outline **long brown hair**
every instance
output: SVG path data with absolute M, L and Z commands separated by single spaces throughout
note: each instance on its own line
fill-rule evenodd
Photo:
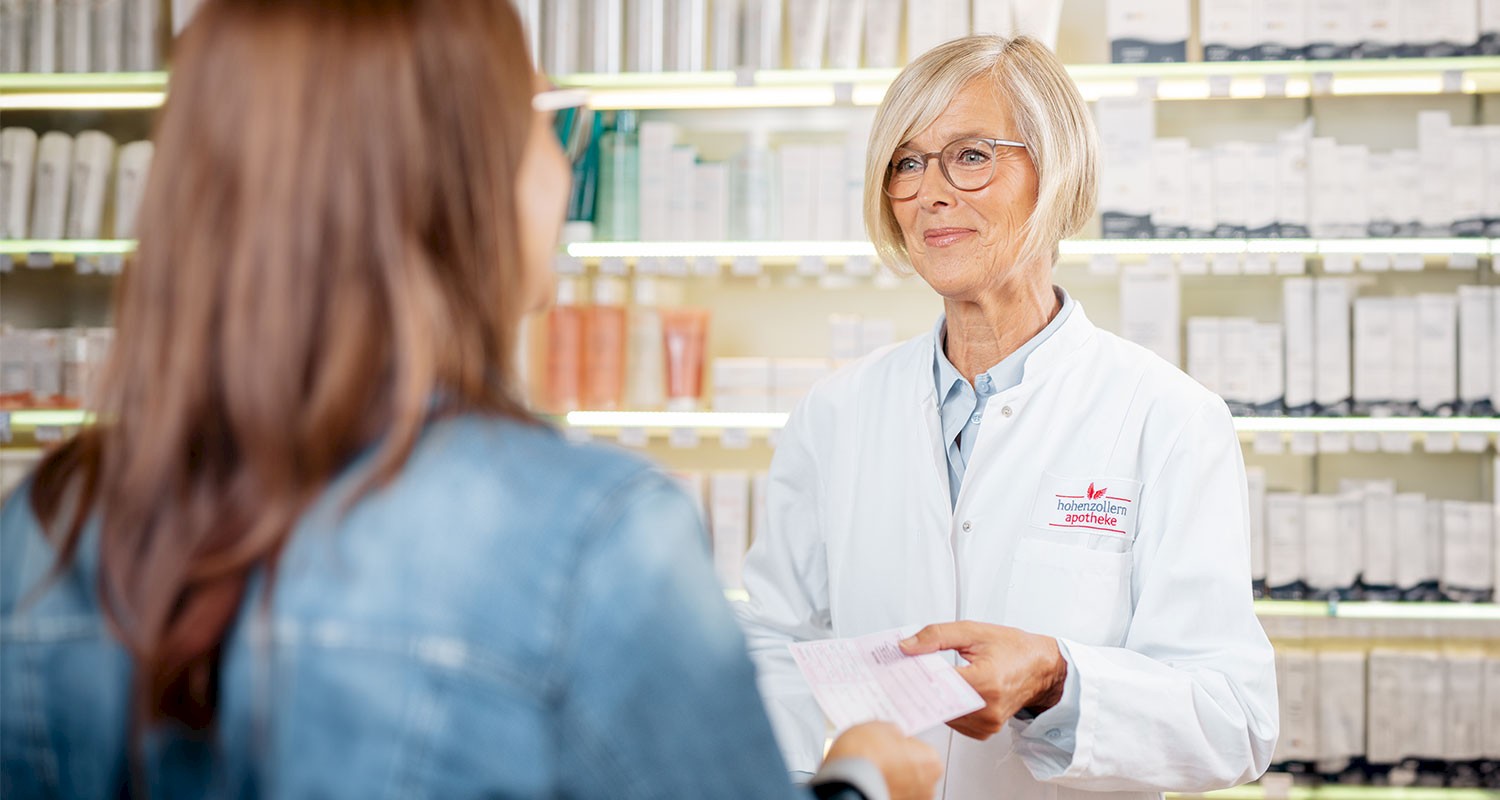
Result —
M 528 418 L 511 387 L 517 325 L 528 296 L 518 235 L 516 179 L 532 118 L 533 77 L 518 17 L 505 0 L 208 0 L 177 44 L 167 102 L 156 125 L 156 155 L 141 208 L 138 251 L 116 295 L 116 345 L 104 372 L 98 423 L 41 462 L 31 495 L 35 513 L 59 546 L 56 576 L 73 562 L 87 521 L 100 524 L 99 589 L 105 615 L 135 661 L 134 716 L 139 724 L 171 719 L 201 729 L 215 720 L 220 650 L 254 571 L 273 564 L 301 512 L 359 452 L 377 448 L 365 490 L 388 480 L 400 469 L 434 408 Z

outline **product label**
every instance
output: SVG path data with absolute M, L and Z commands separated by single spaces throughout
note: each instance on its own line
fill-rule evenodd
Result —
M 1117 535 L 1133 540 L 1136 533 L 1141 482 L 1133 480 L 1103 476 L 1090 478 L 1065 478 L 1047 472 L 1043 477 L 1034 507 L 1031 521 L 1033 525 L 1056 530 L 1074 530 L 1084 533 Z

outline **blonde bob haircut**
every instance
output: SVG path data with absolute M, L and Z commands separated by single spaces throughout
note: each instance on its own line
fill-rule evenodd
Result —
M 961 90 L 976 80 L 988 80 L 1009 108 L 1039 179 L 1037 201 L 1024 227 L 1020 264 L 1045 259 L 1049 265 L 1056 262 L 1059 241 L 1078 232 L 1094 214 L 1097 196 L 1098 142 L 1091 115 L 1078 89 L 1057 57 L 1036 39 L 1024 35 L 1012 38 L 989 35 L 955 39 L 932 49 L 903 69 L 893 82 L 877 112 L 868 145 L 864 193 L 864 221 L 882 262 L 900 272 L 910 272 L 912 264 L 884 185 L 889 162 L 896 149 L 935 122 Z M 995 131 L 985 134 L 1002 138 L 1009 132 Z

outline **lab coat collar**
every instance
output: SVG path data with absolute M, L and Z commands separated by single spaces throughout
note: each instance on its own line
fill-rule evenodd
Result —
M 1095 336 L 1096 328 L 1088 318 L 1082 303 L 1073 297 L 1073 308 L 1060 327 L 1034 350 L 1026 360 L 1021 383 L 1016 389 L 1029 390 L 1058 367 L 1064 364 Z M 942 319 L 934 328 L 917 340 L 907 353 L 912 360 L 910 370 L 917 379 L 912 382 L 918 404 L 930 404 L 935 410 L 938 400 L 933 374 L 933 359 L 942 329 Z

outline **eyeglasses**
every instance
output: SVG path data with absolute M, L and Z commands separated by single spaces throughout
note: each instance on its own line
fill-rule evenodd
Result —
M 998 147 L 1027 148 L 1025 143 L 1002 139 L 972 137 L 953 140 L 940 151 L 924 153 L 908 148 L 898 148 L 893 155 L 887 170 L 884 188 L 885 193 L 894 200 L 906 200 L 916 196 L 920 188 L 928 161 L 937 157 L 942 173 L 950 184 L 961 191 L 976 191 L 989 185 L 995 177 Z

